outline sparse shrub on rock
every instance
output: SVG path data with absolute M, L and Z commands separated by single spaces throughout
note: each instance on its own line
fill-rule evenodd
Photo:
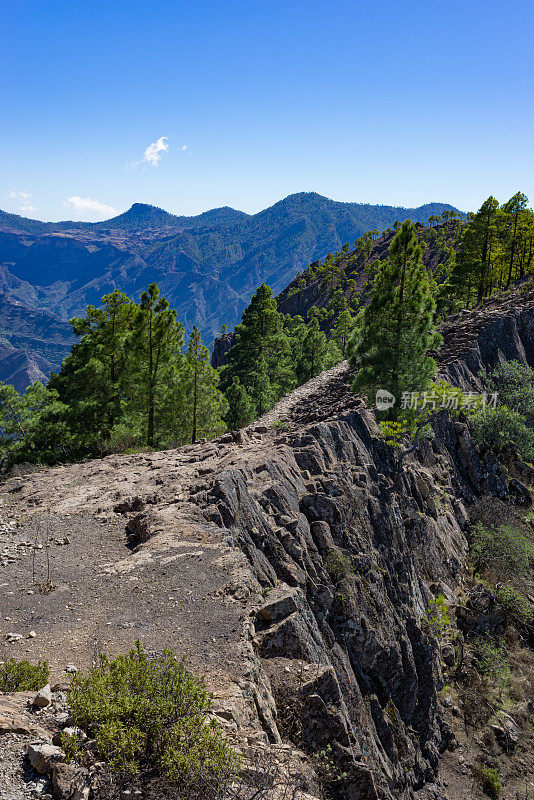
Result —
M 106 762 L 110 772 L 131 777 L 149 772 L 152 778 L 164 778 L 186 791 L 195 785 L 223 782 L 236 772 L 238 765 L 237 754 L 226 744 L 217 724 L 210 716 L 212 701 L 203 681 L 192 676 L 187 670 L 183 660 L 179 661 L 169 650 L 151 659 L 138 642 L 135 649 L 112 660 L 102 654 L 99 664 L 84 675 L 79 673 L 73 677 L 68 697 L 76 724 L 93 739 L 92 750 L 97 758 Z M 76 756 L 83 760 L 83 745 L 78 744 Z
M 522 531 L 510 524 L 494 525 L 485 525 L 478 523 L 473 530 L 472 558 L 476 568 L 480 571 L 493 574 L 498 578 L 517 577 L 524 575 L 528 567 L 533 554 L 532 546 Z

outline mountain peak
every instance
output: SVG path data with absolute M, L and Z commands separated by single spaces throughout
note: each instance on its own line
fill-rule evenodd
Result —
M 99 223 L 95 223 L 95 227 L 116 227 L 125 228 L 140 227 L 148 225 L 176 225 L 179 218 L 160 208 L 149 204 L 141 203 L 133 203 L 131 207 L 125 212 L 117 216 Z

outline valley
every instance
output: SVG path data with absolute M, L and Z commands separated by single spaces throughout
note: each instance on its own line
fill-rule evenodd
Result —
M 233 328 L 258 285 L 265 280 L 277 294 L 308 264 L 375 227 L 381 230 L 407 218 L 426 223 L 429 216 L 453 207 L 437 202 L 413 209 L 337 202 L 313 193 L 294 194 L 254 216 L 228 208 L 215 209 L 194 217 L 176 217 L 158 208 L 138 203 L 117 218 L 97 223 L 43 223 L 0 211 L 0 334 L 16 352 L 9 355 L 11 362 L 0 365 L 0 379 L 24 388 L 34 376 L 57 370 L 73 339 L 67 320 L 84 312 L 87 305 L 99 305 L 103 295 L 118 289 L 135 298 L 155 280 L 188 331 L 196 324 L 209 346 L 223 324 Z M 26 311 L 23 323 L 17 311 L 17 303 Z

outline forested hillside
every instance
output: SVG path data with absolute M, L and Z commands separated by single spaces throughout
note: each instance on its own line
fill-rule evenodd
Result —
M 265 281 L 278 293 L 311 262 L 355 239 L 370 229 L 384 230 L 398 219 L 426 220 L 428 216 L 452 208 L 446 204 L 434 203 L 414 209 L 335 202 L 311 192 L 290 196 L 253 216 L 230 208 L 215 209 L 193 217 L 178 217 L 152 206 L 136 204 L 118 217 L 98 223 L 44 223 L 0 212 L 0 288 L 6 303 L 20 302 L 30 309 L 50 314 L 60 323 L 82 313 L 88 304 L 98 305 L 103 295 L 119 290 L 136 299 L 154 281 L 177 312 L 187 331 L 195 324 L 209 345 L 223 323 L 234 327 L 258 285 Z M 58 369 L 64 351 L 53 353 L 46 336 L 26 330 L 27 339 L 20 348 L 13 340 L 22 332 L 4 316 L 0 320 L 0 333 L 23 359 L 42 358 Z M 0 378 L 9 379 L 10 371 L 1 370 Z
M 224 365 L 210 358 L 199 331 L 194 325 L 185 350 L 185 326 L 154 281 L 137 302 L 118 290 L 106 295 L 98 306 L 88 306 L 84 315 L 70 321 L 78 341 L 47 388 L 35 383 L 22 395 L 9 386 L 2 386 L 3 431 L 6 467 L 20 460 L 54 462 L 140 447 L 163 448 L 212 437 L 226 429 L 237 430 L 265 414 L 283 396 L 344 359 L 359 369 L 353 388 L 373 405 L 375 393 L 382 388 L 395 396 L 398 405 L 386 421 L 394 435 L 414 434 L 419 424 L 417 414 L 399 414 L 402 393 L 426 391 L 434 383 L 435 365 L 432 355 L 441 340 L 436 327 L 449 312 L 467 307 L 489 292 L 505 290 L 510 282 L 530 274 L 534 218 L 521 194 L 494 211 L 498 224 L 494 231 L 487 222 L 487 202 L 479 212 L 461 220 L 453 209 L 430 217 L 427 225 L 396 221 L 382 234 L 375 228 L 358 239 L 353 250 L 348 243 L 308 267 L 276 300 L 270 286 L 261 283 L 233 333 L 225 335 Z M 519 419 L 515 439 L 525 432 Z

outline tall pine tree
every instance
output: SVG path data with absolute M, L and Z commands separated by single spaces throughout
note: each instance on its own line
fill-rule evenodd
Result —
M 244 311 L 241 324 L 237 326 L 235 343 L 228 353 L 228 362 L 222 372 L 222 384 L 225 391 L 230 387 L 235 376 L 239 378 L 240 383 L 245 386 L 256 406 L 256 413 L 260 415 L 266 412 L 273 403 L 295 385 L 295 379 L 291 356 L 290 342 L 283 328 L 283 317 L 278 311 L 271 289 L 263 283 L 253 297 L 248 308 Z
M 373 402 L 377 389 L 389 390 L 397 399 L 396 412 L 403 391 L 421 391 L 429 384 L 435 373 L 435 362 L 428 354 L 428 350 L 437 346 L 441 340 L 434 327 L 435 302 L 430 278 L 421 258 L 421 248 L 418 241 L 414 224 L 407 219 L 402 225 L 391 242 L 388 259 L 380 264 L 370 295 L 370 302 L 363 312 L 359 340 L 351 357 L 352 364 L 359 367 L 354 384 L 355 390 L 364 394 L 369 402 Z
M 56 392 L 60 401 L 64 404 L 65 421 L 80 448 L 96 453 L 121 415 L 128 367 L 128 349 L 127 344 L 135 315 L 136 306 L 126 295 L 117 291 L 102 297 L 102 307 L 87 306 L 85 317 L 74 318 L 70 322 L 74 333 L 81 338 L 73 347 L 69 355 L 65 359 L 58 374 L 52 375 L 48 385 L 50 389 Z
M 228 410 L 225 419 L 227 425 L 230 430 L 237 430 L 252 420 L 254 416 L 254 404 L 246 390 L 240 383 L 238 377 L 234 376 L 231 384 L 227 389 L 225 394 L 228 404 Z
M 163 420 L 163 413 L 171 388 L 175 385 L 178 372 L 183 365 L 183 357 L 180 352 L 184 342 L 184 328 L 176 319 L 176 312 L 170 308 L 165 298 L 161 298 L 157 285 L 153 283 L 142 295 L 133 323 L 133 329 L 129 350 L 130 379 L 128 405 L 131 410 L 140 414 L 141 423 L 146 433 L 146 442 L 151 448 L 156 442 L 157 434 L 162 433 L 161 426 L 158 432 L 158 423 Z
M 183 406 L 187 423 L 187 437 L 192 444 L 202 437 L 213 437 L 223 433 L 226 427 L 222 420 L 228 409 L 228 404 L 223 395 L 218 389 L 219 377 L 218 372 L 211 366 L 209 352 L 202 341 L 201 335 L 197 328 L 193 326 L 185 356 L 185 372 L 182 385 L 185 393 Z

